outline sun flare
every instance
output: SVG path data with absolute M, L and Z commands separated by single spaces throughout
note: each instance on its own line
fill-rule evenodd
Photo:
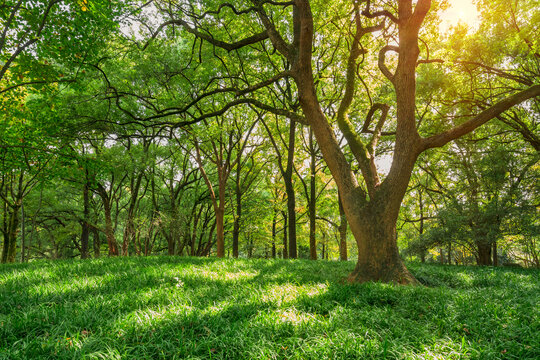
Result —
M 461 23 L 466 25 L 474 29 L 479 23 L 479 13 L 477 9 L 475 4 L 473 4 L 473 0 L 449 0 L 450 5 L 449 8 L 442 12 L 440 16 L 442 20 L 440 27 L 441 32 L 447 32 L 450 28 L 455 26 Z

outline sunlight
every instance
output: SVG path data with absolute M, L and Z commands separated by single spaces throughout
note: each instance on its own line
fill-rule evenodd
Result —
M 475 4 L 473 4 L 473 0 L 447 0 L 450 4 L 449 8 L 442 12 L 440 15 L 442 21 L 439 27 L 441 33 L 446 33 L 453 27 L 459 24 L 464 24 L 473 29 L 479 25 L 480 20 L 478 11 Z

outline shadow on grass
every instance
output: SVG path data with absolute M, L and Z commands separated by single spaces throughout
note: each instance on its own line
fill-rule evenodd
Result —
M 519 270 L 496 272 L 486 269 L 475 269 L 411 266 L 415 275 L 430 276 L 438 285 L 434 287 L 408 287 L 377 284 L 348 285 L 339 282 L 355 264 L 299 261 L 227 260 L 170 257 L 142 259 L 133 258 L 83 262 L 64 262 L 47 267 L 48 279 L 73 285 L 48 288 L 32 275 L 21 285 L 14 279 L 0 291 L 0 304 L 14 292 L 10 309 L 0 311 L 0 348 L 6 349 L 7 358 L 135 358 L 139 359 L 210 358 L 236 359 L 245 358 L 335 358 L 431 358 L 471 358 L 493 359 L 504 358 L 534 359 L 540 356 L 536 342 L 539 329 L 537 296 L 539 289 L 538 273 Z M 267 294 L 277 289 L 283 292 L 272 297 Z M 44 286 L 41 292 L 32 287 Z M 88 279 L 87 285 L 79 279 Z

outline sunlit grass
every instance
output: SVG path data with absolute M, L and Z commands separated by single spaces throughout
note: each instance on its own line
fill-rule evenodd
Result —
M 9 359 L 245 359 L 535 359 L 540 357 L 539 272 L 534 270 L 431 266 L 410 263 L 411 270 L 426 287 L 406 287 L 381 284 L 346 285 L 342 278 L 354 268 L 352 263 L 296 261 L 234 260 L 164 257 L 46 262 L 1 266 L 0 271 L 0 359 Z

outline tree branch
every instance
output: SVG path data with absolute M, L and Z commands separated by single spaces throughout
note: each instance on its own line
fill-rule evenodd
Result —
M 431 148 L 440 147 L 451 141 L 469 133 L 510 108 L 522 102 L 535 97 L 540 96 L 540 85 L 534 85 L 534 86 L 508 97 L 498 102 L 466 122 L 440 134 L 431 136 L 423 139 L 423 151 Z

